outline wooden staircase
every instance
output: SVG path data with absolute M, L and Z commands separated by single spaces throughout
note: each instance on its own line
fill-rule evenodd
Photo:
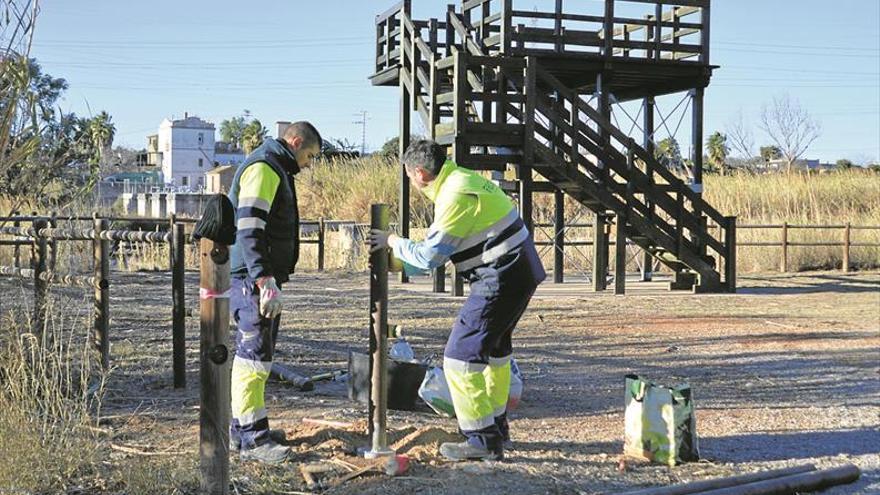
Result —
M 627 238 L 677 273 L 674 288 L 691 288 L 699 292 L 735 291 L 735 218 L 723 216 L 690 187 L 589 103 L 578 90 L 567 86 L 536 56 L 515 56 L 491 51 L 479 42 L 481 35 L 460 14 L 449 9 L 445 22 L 411 20 L 406 1 L 384 15 L 386 22 L 399 25 L 394 33 L 387 23 L 377 41 L 387 48 L 377 61 L 385 67 L 373 76 L 374 85 L 397 81 L 404 95 L 404 105 L 417 111 L 433 139 L 452 148 L 453 158 L 459 165 L 481 170 L 504 170 L 513 164 L 518 172 L 521 211 L 526 222 L 531 226 L 531 191 L 559 189 L 602 217 L 615 219 L 619 247 Z M 396 48 L 391 50 L 390 35 L 396 38 Z

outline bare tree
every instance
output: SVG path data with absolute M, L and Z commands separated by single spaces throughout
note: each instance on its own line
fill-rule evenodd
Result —
M 761 127 L 781 150 L 786 163 L 786 168 L 789 173 L 796 161 L 801 158 L 808 148 L 821 135 L 821 127 L 801 105 L 787 94 L 779 97 L 775 97 L 770 105 L 764 105 L 761 114 Z
M 743 113 L 740 111 L 735 117 L 728 121 L 725 127 L 725 133 L 727 137 L 727 143 L 734 155 L 745 160 L 752 160 L 756 155 L 754 149 L 754 137 L 750 128 L 746 125 Z

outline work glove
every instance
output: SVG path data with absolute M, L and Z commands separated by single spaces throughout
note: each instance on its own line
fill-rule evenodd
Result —
M 272 319 L 281 314 L 282 308 L 282 304 L 280 299 L 281 291 L 276 282 L 275 278 L 271 276 L 262 277 L 255 282 L 260 291 L 259 298 L 259 309 L 260 315 L 268 319 Z
M 372 253 L 382 249 L 393 248 L 393 243 L 396 239 L 396 236 L 391 232 L 378 229 L 372 229 L 368 239 L 370 246 L 370 252 Z
M 403 262 L 395 257 L 392 251 L 396 242 L 399 237 L 390 232 L 377 229 L 372 229 L 368 239 L 370 246 L 370 252 L 373 253 L 383 249 L 389 249 L 388 256 L 388 267 L 390 272 L 400 272 L 404 270 Z

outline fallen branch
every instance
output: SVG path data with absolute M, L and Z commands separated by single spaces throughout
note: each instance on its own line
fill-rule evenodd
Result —
M 173 451 L 150 452 L 128 447 L 123 445 L 119 445 L 111 443 L 110 445 L 111 449 L 126 453 L 135 455 L 148 456 L 160 456 L 179 455 L 183 455 L 187 452 Z
M 301 423 L 319 426 L 335 427 L 333 428 L 347 429 L 353 427 L 353 423 L 351 423 L 311 418 L 303 418 Z

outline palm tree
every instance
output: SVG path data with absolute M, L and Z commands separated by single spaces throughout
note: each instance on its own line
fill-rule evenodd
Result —
M 112 145 L 116 130 L 115 126 L 111 121 L 111 117 L 105 110 L 90 120 L 88 126 L 88 130 L 93 148 L 95 153 L 96 159 L 99 159 L 103 152 Z
M 261 145 L 268 135 L 268 131 L 261 123 L 258 119 L 254 119 L 246 126 L 242 132 L 242 145 L 246 154 L 250 154 L 255 149 Z
M 706 140 L 706 146 L 710 165 L 716 170 L 720 171 L 723 176 L 726 172 L 726 159 L 729 153 L 729 148 L 727 144 L 727 137 L 723 134 L 716 131 Z

